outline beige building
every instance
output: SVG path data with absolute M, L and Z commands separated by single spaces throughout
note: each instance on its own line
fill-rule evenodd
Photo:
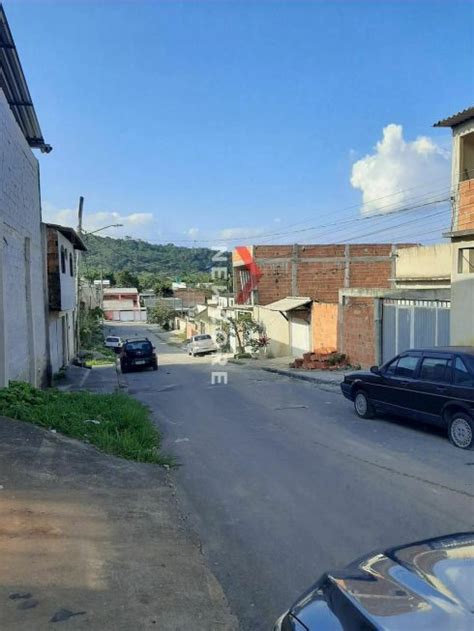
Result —
M 452 244 L 451 297 L 451 345 L 474 345 L 474 106 L 435 124 L 436 127 L 451 127 L 453 136 L 452 153 L 452 222 L 450 234 Z
M 397 254 L 395 269 L 395 284 L 396 288 L 419 289 L 449 289 L 451 284 L 452 252 L 452 243 L 441 243 L 432 245 L 421 245 L 399 250 Z

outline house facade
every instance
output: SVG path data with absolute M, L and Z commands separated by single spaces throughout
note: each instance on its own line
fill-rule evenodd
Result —
M 48 312 L 43 234 L 41 228 L 41 211 L 39 169 L 38 161 L 31 149 L 36 148 L 47 154 L 51 149 L 44 141 L 13 39 L 3 10 L 0 4 L 0 41 L 4 43 L 0 57 L 0 387 L 7 385 L 10 380 L 23 380 L 39 386 L 48 382 Z
M 127 288 L 114 287 L 103 289 L 103 308 L 105 319 L 112 321 L 146 321 L 146 308 L 141 307 L 139 293 L 137 288 Z
M 448 235 L 451 239 L 452 246 L 451 293 L 451 344 L 474 346 L 474 184 L 474 106 L 436 123 L 434 127 L 447 127 L 452 129 L 452 215 L 451 230 Z
M 86 251 L 84 243 L 73 229 L 55 224 L 43 224 L 46 244 L 48 303 L 48 327 L 51 371 L 55 374 L 62 366 L 68 365 L 78 350 L 78 343 L 76 334 L 78 317 L 76 251 Z

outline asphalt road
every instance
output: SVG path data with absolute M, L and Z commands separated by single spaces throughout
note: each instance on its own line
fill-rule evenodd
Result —
M 151 407 L 164 436 L 164 449 L 175 454 L 182 466 L 172 474 L 181 507 L 200 539 L 206 557 L 244 631 L 271 629 L 274 619 L 325 570 L 345 564 L 369 551 L 428 537 L 474 529 L 474 453 L 453 448 L 442 432 L 395 419 L 361 420 L 354 415 L 351 405 L 338 391 L 321 389 L 312 384 L 236 365 L 223 367 L 228 373 L 228 385 L 211 385 L 212 358 L 192 358 L 156 339 L 160 362 L 160 371 L 126 374 L 130 393 Z M 154 337 L 151 331 L 133 326 L 113 329 L 129 337 L 131 332 Z

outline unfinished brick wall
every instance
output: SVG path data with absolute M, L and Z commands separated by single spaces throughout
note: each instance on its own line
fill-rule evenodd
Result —
M 314 302 L 312 306 L 311 323 L 312 321 L 312 349 L 316 352 L 320 351 L 331 352 L 337 350 L 338 318 L 338 305 L 333 303 L 322 303 Z
M 474 178 L 460 183 L 459 190 L 456 226 L 453 228 L 460 231 L 465 230 L 474 230 Z
M 341 350 L 349 356 L 351 364 L 359 364 L 364 368 L 368 368 L 376 363 L 376 347 L 374 313 L 374 298 L 370 297 L 351 297 L 345 299 L 345 304 L 340 306 L 341 311 L 340 340 L 339 345 Z
M 338 303 L 338 289 L 354 287 L 370 288 L 375 287 L 389 288 L 392 284 L 395 251 L 392 244 L 318 244 L 314 245 L 295 245 L 253 246 L 252 250 L 255 261 L 262 274 L 259 279 L 255 304 L 266 305 L 287 296 L 307 296 L 320 302 Z

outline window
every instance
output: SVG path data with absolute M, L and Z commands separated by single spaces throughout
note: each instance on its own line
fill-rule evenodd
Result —
M 62 246 L 61 245 L 60 253 L 61 269 L 61 273 L 65 274 L 66 272 L 66 251 L 64 247 Z
M 465 386 L 474 386 L 474 378 L 468 370 L 465 364 L 461 358 L 457 357 L 455 361 L 454 381 L 456 385 Z
M 440 382 L 446 382 L 450 381 L 450 376 L 451 362 L 448 357 L 444 358 L 426 357 L 422 361 L 420 372 L 420 379 L 429 381 Z
M 395 376 L 400 377 L 412 378 L 414 374 L 419 360 L 419 356 L 406 355 L 408 356 L 402 356 L 398 361 L 398 363 L 395 369 Z
M 458 274 L 469 273 L 474 273 L 474 248 L 460 248 L 458 251 Z
M 74 270 L 73 257 L 71 253 L 69 255 L 69 266 L 70 276 L 74 276 Z

